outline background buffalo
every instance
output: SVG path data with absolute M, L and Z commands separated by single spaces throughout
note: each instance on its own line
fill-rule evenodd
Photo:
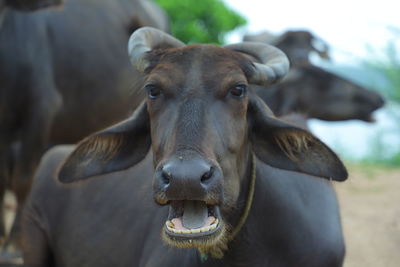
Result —
M 8 187 L 16 193 L 19 204 L 16 221 L 19 221 L 20 209 L 30 188 L 31 178 L 43 152 L 51 145 L 63 143 L 73 143 L 87 135 L 126 117 L 140 101 L 141 78 L 131 67 L 126 50 L 127 42 L 131 33 L 139 27 L 147 25 L 168 30 L 168 19 L 162 10 L 153 2 L 145 0 L 118 0 L 114 1 L 102 0 L 93 1 L 87 0 L 67 0 L 61 8 L 40 10 L 33 12 L 22 12 L 10 6 L 4 6 L 0 35 L 0 200 Z M 11 232 L 11 241 L 18 230 L 16 225 Z M 0 226 L 0 233 L 4 237 L 4 227 Z

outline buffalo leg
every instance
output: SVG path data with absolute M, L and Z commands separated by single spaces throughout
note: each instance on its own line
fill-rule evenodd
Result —
M 4 205 L 4 201 L 5 193 L 8 187 L 12 168 L 11 156 L 10 149 L 11 139 L 8 133 L 6 134 L 0 130 L 1 134 L 0 135 L 0 247 L 4 244 L 6 236 L 5 226 Z M 4 126 L 0 121 L 0 127 Z
M 44 232 L 44 225 L 40 223 L 40 221 L 31 207 L 26 207 L 23 212 L 21 218 L 22 247 L 23 254 L 24 258 L 24 267 L 41 267 L 54 266 L 52 263 L 53 259 L 49 244 L 49 243 Z
M 39 95 L 43 95 L 47 97 L 41 101 L 36 102 L 31 108 L 31 116 L 27 118 L 24 126 L 21 132 L 28 133 L 21 138 L 21 143 L 17 150 L 16 155 L 14 171 L 11 181 L 11 188 L 14 192 L 16 196 L 18 204 L 16 215 L 10 234 L 6 241 L 6 246 L 14 245 L 18 250 L 20 247 L 20 222 L 22 210 L 26 199 L 30 191 L 33 176 L 42 156 L 48 145 L 48 140 L 52 123 L 54 118 L 60 107 L 61 103 L 61 99 L 58 93 L 52 88 L 46 87 L 46 91 Z
M 5 226 L 4 206 L 4 198 L 6 189 L 1 180 L 0 181 L 1 185 L 0 186 L 0 245 L 1 247 L 4 243 L 6 235 Z

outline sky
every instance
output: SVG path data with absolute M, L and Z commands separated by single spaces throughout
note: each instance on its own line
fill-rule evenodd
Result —
M 391 36 L 391 32 L 387 30 L 387 26 L 397 26 L 400 30 L 400 14 L 399 16 L 400 4 L 395 0 L 382 0 L 378 1 L 366 0 L 340 0 L 332 1 L 310 0 L 300 0 L 302 1 L 288 0 L 271 1 L 263 0 L 224 0 L 230 7 L 245 17 L 248 22 L 247 26 L 242 29 L 236 34 L 230 37 L 230 41 L 239 41 L 242 34 L 246 32 L 251 33 L 257 33 L 264 30 L 270 31 L 274 33 L 279 33 L 289 29 L 308 29 L 331 45 L 333 49 L 333 58 L 339 62 L 349 61 L 367 56 L 371 53 L 365 47 L 370 46 L 378 50 L 384 47 Z
M 396 27 L 400 32 L 400 4 L 395 0 L 364 1 L 358 0 L 338 0 L 334 1 L 306 0 L 297 1 L 291 0 L 268 1 L 264 0 L 223 0 L 226 4 L 246 18 L 248 22 L 245 26 L 226 37 L 229 43 L 241 41 L 244 33 L 258 33 L 265 30 L 278 34 L 290 29 L 308 29 L 330 45 L 330 51 L 333 64 L 357 65 L 369 58 L 380 58 L 389 40 L 393 40 L 393 34 L 387 27 Z M 388 143 L 388 154 L 390 149 L 396 146 L 400 147 L 399 134 L 387 134 L 388 130 L 393 128 L 394 122 L 390 120 L 385 109 L 380 109 L 375 115 L 376 123 L 371 124 L 359 121 L 335 122 L 326 122 L 315 120 L 310 121 L 311 130 L 319 137 L 333 148 L 340 151 L 346 151 L 346 155 L 351 158 L 358 159 L 363 157 L 373 149 L 371 141 L 374 136 L 385 133 L 384 141 Z M 400 52 L 400 41 L 395 44 Z

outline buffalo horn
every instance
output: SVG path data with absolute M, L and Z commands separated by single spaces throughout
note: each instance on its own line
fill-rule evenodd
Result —
M 128 46 L 128 50 L 130 57 L 131 62 L 137 70 L 143 73 L 148 66 L 148 62 L 146 62 L 145 57 L 146 53 L 154 49 L 161 48 L 168 48 L 184 46 L 185 44 L 166 33 L 157 29 L 150 27 L 142 27 L 134 32 L 131 36 L 129 40 Z
M 329 47 L 327 43 L 320 39 L 315 37 L 313 37 L 314 42 L 313 42 L 312 46 L 314 50 L 321 58 L 328 59 L 328 60 L 330 59 L 329 52 Z M 315 43 L 317 43 L 322 47 L 320 48 L 315 46 Z
M 223 46 L 223 47 L 234 50 L 242 53 L 247 54 L 253 57 L 259 61 L 259 63 L 254 62 L 255 70 L 252 76 L 249 80 L 250 83 L 260 85 L 268 85 L 276 82 L 287 74 L 289 70 L 289 61 L 286 55 L 279 49 L 275 47 L 263 43 L 253 42 L 245 42 L 241 43 Z

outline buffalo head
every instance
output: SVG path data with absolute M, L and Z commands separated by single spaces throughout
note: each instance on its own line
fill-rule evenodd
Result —
M 309 56 L 312 52 L 317 53 L 320 57 L 325 59 L 329 59 L 329 47 L 325 42 L 308 31 L 302 30 L 297 30 L 293 31 L 288 31 L 276 37 L 266 32 L 261 33 L 257 35 L 248 35 L 244 37 L 244 41 L 250 41 L 252 40 L 270 44 L 275 46 L 282 50 L 288 57 L 292 65 L 295 66 L 307 65 L 311 64 L 309 60 Z
M 276 46 L 286 53 L 289 58 L 293 66 L 300 65 L 310 64 L 309 60 L 309 56 L 311 52 L 315 52 L 322 58 L 329 59 L 329 47 L 325 42 L 318 38 L 308 31 L 287 31 L 272 42 L 272 44 Z
M 152 150 L 154 167 L 153 188 L 154 200 L 161 205 L 169 205 L 169 214 L 163 229 L 164 240 L 173 246 L 205 249 L 224 246 L 237 222 L 237 215 L 241 213 L 241 196 L 246 195 L 250 178 L 256 175 L 255 165 L 257 161 L 279 168 L 306 173 L 329 179 L 344 180 L 347 176 L 346 170 L 335 154 L 320 141 L 308 132 L 276 119 L 261 99 L 247 85 L 253 83 L 266 85 L 278 81 L 288 70 L 288 60 L 282 52 L 272 46 L 256 43 L 245 43 L 223 47 L 211 45 L 186 45 L 161 31 L 146 27 L 135 31 L 130 40 L 129 50 L 133 65 L 145 74 L 146 82 L 143 89 L 149 96 L 128 120 L 91 136 L 82 141 L 60 169 L 59 178 L 62 182 L 67 183 L 93 176 L 129 168 L 143 159 Z
M 308 65 L 310 66 L 303 66 L 292 69 L 282 82 L 269 88 L 256 87 L 256 90 L 260 96 L 274 112 L 276 115 L 280 116 L 295 112 L 303 114 L 308 118 L 315 118 L 330 121 L 336 121 L 357 119 L 369 122 L 373 121 L 372 114 L 375 110 L 383 106 L 384 102 L 381 96 L 377 93 L 327 71 L 319 67 Z

